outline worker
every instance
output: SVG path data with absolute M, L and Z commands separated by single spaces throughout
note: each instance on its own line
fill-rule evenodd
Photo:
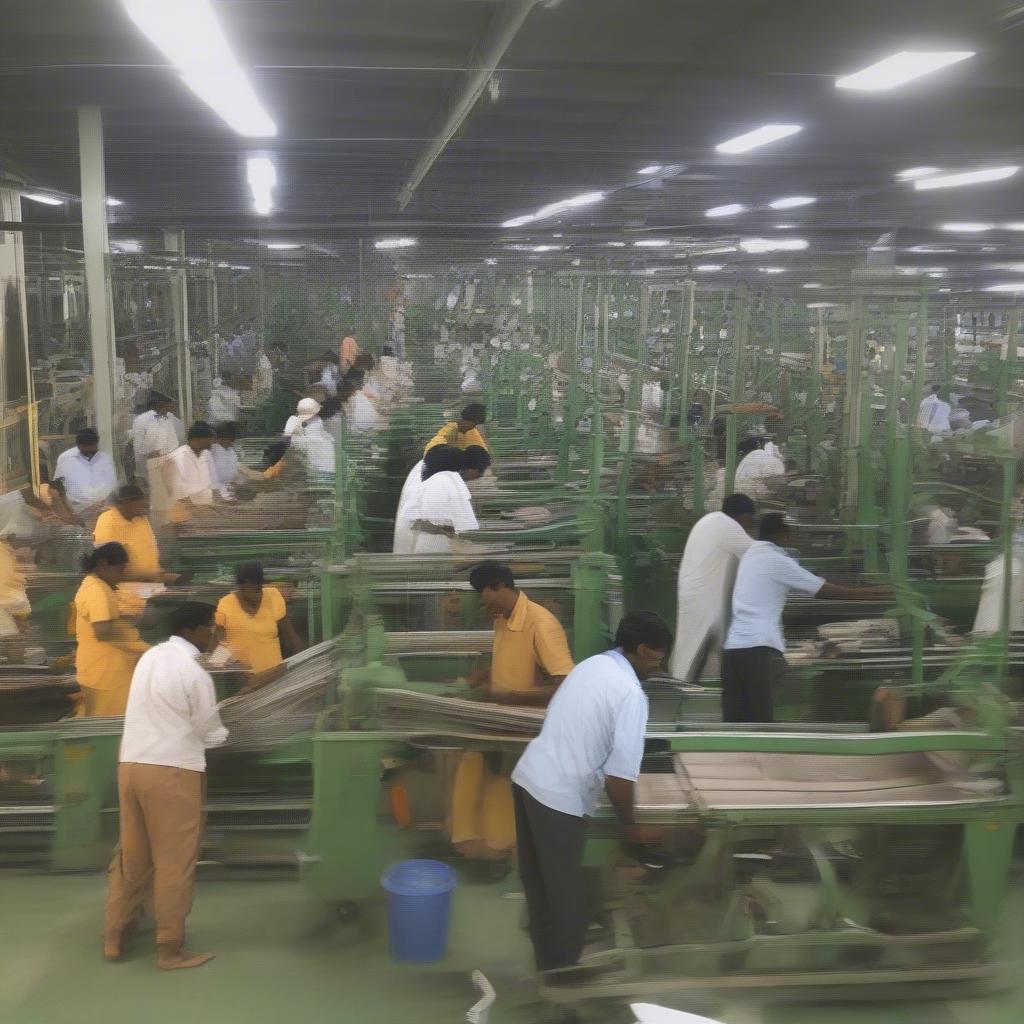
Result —
M 403 485 L 396 511 L 393 539 L 393 554 L 411 554 L 416 538 L 411 529 L 411 523 L 402 515 L 412 500 L 417 499 L 423 483 L 423 474 L 425 466 L 425 459 L 420 459 L 410 471 Z M 452 446 L 439 446 L 436 450 L 447 449 Z
M 678 679 L 698 683 L 706 669 L 717 675 L 718 653 L 727 634 L 733 590 L 739 560 L 753 542 L 748 532 L 755 526 L 755 504 L 746 494 L 737 493 L 726 496 L 721 509 L 703 516 L 692 528 L 686 542 L 677 577 L 677 602 L 676 639 L 671 662 L 671 674 Z
M 211 648 L 214 631 L 214 609 L 211 605 L 189 602 L 172 614 L 170 639 L 152 648 L 140 659 L 133 678 L 119 754 L 118 779 L 121 837 L 110 867 L 103 945 L 105 959 L 115 961 L 123 957 L 150 893 L 156 921 L 157 966 L 164 970 L 198 967 L 212 959 L 211 954 L 194 954 L 185 949 L 185 923 L 192 904 L 196 866 L 201 845 L 207 748 L 223 745 L 228 735 L 219 718 L 213 681 L 197 659 Z
M 226 423 L 237 424 L 241 419 L 241 412 L 242 402 L 240 392 L 221 377 L 215 377 L 212 383 L 212 389 L 207 406 L 208 416 L 208 423 Z
M 280 666 L 284 659 L 301 651 L 303 645 L 288 615 L 284 598 L 278 588 L 265 586 L 265 575 L 262 566 L 256 562 L 237 566 L 235 575 L 236 589 L 222 598 L 216 607 L 216 622 L 218 629 L 218 639 L 229 649 L 236 660 L 257 675 Z
M 215 492 L 223 499 L 229 499 L 228 490 L 219 484 L 210 449 L 214 439 L 214 429 L 202 421 L 196 421 L 189 430 L 187 441 L 168 456 L 163 466 L 165 483 L 171 504 L 168 518 L 172 523 L 181 524 L 212 508 Z
M 466 682 L 487 699 L 498 703 L 545 706 L 574 666 L 563 627 L 548 610 L 529 600 L 526 594 L 516 588 L 513 573 L 507 565 L 487 560 L 472 569 L 469 578 L 485 609 L 493 616 L 495 633 L 490 664 L 471 673 Z M 454 777 L 451 807 L 451 836 L 453 845 L 465 858 L 501 863 L 510 857 L 515 846 L 515 824 L 511 787 L 507 774 L 492 769 L 483 753 L 469 751 L 461 756 Z
M 757 498 L 766 498 L 772 495 L 773 483 L 785 479 L 786 467 L 778 448 L 761 436 L 744 439 L 738 446 L 738 452 L 742 457 L 735 469 L 734 486 L 737 490 Z
M 470 493 L 465 481 L 478 478 L 489 465 L 489 455 L 483 450 L 483 457 L 469 455 L 450 446 L 438 446 L 427 451 L 424 459 L 423 484 L 415 498 L 408 503 L 402 513 L 402 527 L 412 530 L 413 541 L 411 554 L 452 553 L 452 538 L 480 528 L 473 510 Z
M 115 591 L 125 576 L 129 560 L 128 553 L 120 543 L 111 542 L 96 548 L 82 563 L 86 575 L 76 594 L 73 605 L 74 629 L 77 645 L 75 659 L 76 679 L 82 691 L 81 714 L 87 717 L 124 715 L 133 671 L 139 658 L 148 648 L 133 625 L 122 614 Z
M 934 439 L 944 434 L 948 434 L 951 429 L 950 419 L 952 408 L 950 404 L 943 399 L 941 385 L 933 385 L 932 393 L 925 397 L 920 404 L 917 419 L 917 425 L 931 434 Z
M 758 542 L 751 544 L 740 560 L 732 600 L 732 619 L 722 653 L 722 714 L 724 722 L 769 723 L 774 721 L 774 692 L 784 681 L 786 667 L 782 617 L 787 597 L 791 590 L 825 600 L 883 600 L 892 596 L 889 586 L 851 587 L 834 584 L 806 570 L 785 550 L 792 542 L 791 529 L 784 516 L 778 513 L 767 513 L 760 518 Z
M 385 422 L 365 393 L 365 372 L 359 369 L 353 369 L 346 376 L 339 390 L 339 396 L 342 400 L 348 429 L 352 433 L 364 433 L 380 429 Z
M 471 403 L 464 408 L 458 420 L 447 422 L 425 446 L 424 454 L 437 445 L 450 445 L 463 450 L 471 446 L 482 447 L 489 451 L 489 447 L 478 427 L 486 421 L 486 409 L 481 403 Z
M 237 428 L 234 422 L 218 422 L 215 427 L 215 438 L 211 453 L 218 484 L 222 488 L 230 488 L 236 483 L 241 473 L 240 463 L 234 446 L 237 438 Z
M 354 365 L 361 350 L 355 338 L 353 329 L 349 327 L 343 329 L 343 337 L 339 349 L 339 366 L 342 374 L 347 373 Z
M 300 425 L 292 436 L 292 450 L 302 457 L 311 476 L 325 480 L 334 475 L 336 468 L 336 454 L 334 438 L 325 425 L 322 415 L 325 408 L 330 409 L 326 400 L 323 406 L 309 399 L 299 403 L 312 402 L 316 407 L 317 412 L 310 414 L 308 411 L 300 414 Z
M 298 401 L 295 414 L 289 417 L 282 432 L 285 437 L 295 437 L 302 425 L 320 413 L 321 409 L 320 402 L 313 398 L 307 396 Z
M 579 663 L 559 687 L 548 708 L 540 734 L 531 741 L 512 774 L 519 870 L 525 894 L 537 970 L 547 971 L 570 967 L 578 961 L 591 915 L 583 860 L 588 818 L 594 815 L 602 785 L 628 841 L 651 844 L 661 839 L 661 830 L 635 823 L 634 788 L 640 772 L 648 715 L 648 701 L 640 683 L 663 666 L 673 641 L 670 629 L 657 615 L 642 612 L 624 615 L 616 631 L 614 649 Z
M 63 480 L 66 496 L 71 509 L 79 516 L 87 520 L 95 520 L 117 486 L 117 473 L 113 460 L 109 454 L 99 450 L 99 436 L 95 429 L 87 427 L 76 434 L 76 446 L 63 452 L 58 458 L 53 473 L 53 478 Z
M 83 526 L 83 520 L 71 507 L 68 501 L 65 483 L 63 479 L 56 479 L 48 483 L 44 481 L 40 483 L 38 497 L 41 504 L 53 518 L 66 526 Z
M 186 437 L 183 424 L 171 411 L 175 402 L 169 397 L 157 390 L 150 393 L 150 409 L 136 417 L 132 426 L 132 436 L 136 476 L 145 481 L 148 488 L 151 511 L 156 525 L 160 528 L 166 520 L 170 502 L 164 480 L 163 460 L 180 445 L 185 443 Z
M 327 351 L 312 362 L 309 368 L 309 384 L 322 386 L 330 396 L 336 394 L 338 384 L 342 375 L 338 358 L 334 353 Z

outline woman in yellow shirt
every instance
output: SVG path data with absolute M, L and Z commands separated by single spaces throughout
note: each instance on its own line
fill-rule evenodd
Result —
M 288 617 L 284 599 L 278 589 L 265 586 L 265 575 L 262 566 L 257 563 L 248 563 L 236 567 L 236 589 L 219 601 L 216 613 L 219 640 L 230 650 L 234 658 L 254 673 L 261 673 L 279 666 L 285 658 L 302 650 L 302 642 Z
M 131 622 L 123 617 L 118 602 L 116 587 L 124 577 L 129 559 L 125 549 L 120 543 L 108 543 L 97 548 L 84 560 L 83 567 L 87 574 L 74 599 L 76 650 L 75 660 L 76 676 L 83 695 L 80 714 L 86 716 L 119 716 L 124 714 L 134 668 L 139 658 L 148 648 Z

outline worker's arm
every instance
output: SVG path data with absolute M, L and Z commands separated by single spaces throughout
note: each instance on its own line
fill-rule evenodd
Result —
M 118 627 L 118 620 L 111 620 L 103 622 L 97 622 L 93 624 L 93 629 L 97 639 L 129 654 L 141 654 L 149 650 L 149 645 L 136 635 L 134 637 L 126 636 Z
M 815 598 L 825 600 L 853 601 L 860 600 L 883 600 L 890 599 L 893 595 L 892 586 L 848 587 L 827 582 L 814 594 Z
M 451 537 L 455 537 L 455 528 L 450 524 L 441 525 L 432 523 L 426 520 L 417 520 L 412 523 L 412 529 L 425 533 L 435 535 L 445 535 Z
M 302 641 L 290 619 L 286 616 L 278 621 L 278 634 L 283 654 L 286 659 L 298 653 L 303 649 Z
M 491 699 L 496 703 L 509 705 L 532 706 L 545 706 L 549 703 L 565 676 L 552 677 L 545 683 L 525 691 L 509 691 L 491 694 Z
M 635 820 L 635 780 L 639 778 L 643 754 L 648 713 L 647 699 L 637 686 L 634 692 L 618 707 L 614 720 L 614 732 L 611 751 L 603 766 L 606 792 L 628 842 L 658 842 L 662 836 L 662 829 L 637 824 Z
M 466 683 L 473 689 L 489 686 L 491 675 L 491 665 L 490 661 L 485 661 L 472 670 L 465 678 Z
M 605 791 L 622 828 L 624 837 L 627 841 L 639 843 L 658 843 L 663 837 L 663 829 L 657 826 L 638 824 L 635 820 L 634 812 L 635 804 L 635 783 L 630 780 L 608 775 L 605 780 Z

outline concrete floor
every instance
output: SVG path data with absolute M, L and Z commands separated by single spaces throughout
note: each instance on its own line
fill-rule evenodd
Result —
M 99 946 L 105 879 L 101 876 L 56 876 L 8 871 L 0 873 L 0 1024 L 223 1024 L 234 1021 L 256 1024 L 348 1022 L 355 1024 L 458 1024 L 476 998 L 468 975 L 474 967 L 485 971 L 499 993 L 490 1024 L 545 1024 L 565 1019 L 560 1011 L 537 1000 L 529 975 L 529 947 L 519 924 L 521 901 L 501 897 L 516 888 L 513 879 L 496 885 L 461 884 L 456 896 L 450 956 L 439 967 L 413 968 L 394 965 L 388 956 L 383 907 L 371 907 L 360 922 L 340 925 L 323 909 L 308 903 L 297 881 L 203 880 L 191 919 L 191 947 L 217 953 L 217 960 L 196 972 L 161 973 L 153 965 L 153 936 L 142 935 L 127 962 L 110 965 L 101 960 Z M 962 992 L 945 1001 L 762 1005 L 753 998 L 700 996 L 661 1002 L 717 1017 L 729 1024 L 1020 1024 L 1024 1019 L 1024 987 L 973 1000 Z M 624 1004 L 588 1003 L 582 1015 L 587 1022 L 614 1024 L 633 1020 Z M 1016 949 L 1024 948 L 1024 886 L 1015 885 L 1008 909 Z

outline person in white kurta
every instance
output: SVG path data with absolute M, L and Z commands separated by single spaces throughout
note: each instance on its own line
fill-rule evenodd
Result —
M 402 488 L 396 512 L 393 542 L 393 554 L 412 554 L 415 538 L 411 529 L 411 524 L 408 520 L 403 518 L 403 513 L 412 501 L 417 498 L 424 482 L 422 478 L 425 462 L 422 458 L 410 471 Z
M 676 636 L 670 667 L 671 673 L 675 678 L 699 682 L 710 657 L 715 660 L 728 629 L 733 587 L 739 560 L 753 542 L 745 530 L 753 526 L 755 511 L 754 502 L 745 494 L 732 494 L 725 499 L 722 511 L 707 514 L 694 525 L 687 540 L 678 574 Z
M 784 477 L 786 472 L 784 461 L 777 455 L 767 450 L 759 448 L 749 452 L 740 462 L 736 468 L 734 486 L 739 493 L 745 493 L 757 498 L 768 497 L 771 493 L 771 481 Z
M 186 441 L 185 431 L 181 420 L 172 413 L 173 401 L 169 397 L 154 391 L 150 398 L 150 409 L 136 417 L 133 423 L 132 432 L 136 476 L 146 481 L 150 501 L 151 517 L 154 527 L 162 526 L 166 522 L 169 500 L 164 482 L 163 459 Z
M 213 380 L 213 388 L 207 405 L 208 417 L 208 422 L 212 424 L 233 423 L 239 422 L 241 418 L 241 397 L 238 391 L 218 377 Z

